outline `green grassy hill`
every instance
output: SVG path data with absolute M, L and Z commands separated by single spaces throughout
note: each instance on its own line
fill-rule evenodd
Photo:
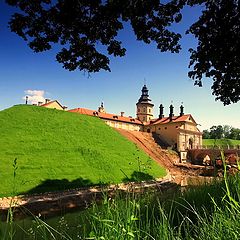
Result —
M 240 145 L 240 140 L 226 139 L 203 139 L 203 145 L 214 146 L 228 146 L 226 145 L 233 146 Z
M 65 189 L 89 185 L 111 183 L 117 183 L 131 179 L 149 179 L 153 177 L 160 177 L 165 175 L 166 171 L 158 165 L 143 152 L 113 129 L 108 126 L 100 119 L 83 115 L 39 107 L 23 105 L 18 105 L 0 112 L 0 196 L 5 196 L 14 194 L 40 192 Z M 17 157 L 17 166 L 16 177 L 13 181 L 13 160 Z

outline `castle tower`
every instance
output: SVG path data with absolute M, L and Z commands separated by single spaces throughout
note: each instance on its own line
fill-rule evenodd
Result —
M 143 122 L 146 122 L 152 119 L 153 117 L 153 108 L 154 104 L 151 103 L 151 99 L 149 99 L 149 98 L 148 90 L 145 84 L 142 89 L 142 93 L 141 96 L 136 104 L 137 108 L 137 119 L 138 119 Z

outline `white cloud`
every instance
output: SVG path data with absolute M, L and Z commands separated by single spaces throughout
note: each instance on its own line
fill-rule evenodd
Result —
M 22 98 L 25 99 L 27 98 L 25 97 L 28 96 L 28 102 L 31 104 L 38 104 L 36 103 L 41 102 L 45 103 L 45 96 L 44 98 L 45 91 L 43 90 L 26 90 L 24 91 L 25 93 L 27 95 Z

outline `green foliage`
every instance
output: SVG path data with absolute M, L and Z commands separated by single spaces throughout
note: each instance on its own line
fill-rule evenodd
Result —
M 210 134 L 211 138 L 215 139 L 219 139 L 223 138 L 224 133 L 223 132 L 223 127 L 220 125 L 216 126 L 212 126 L 210 129 Z
M 224 126 L 219 125 L 217 126 L 213 126 L 209 129 L 211 130 L 203 130 L 203 138 L 206 139 L 219 139 L 223 138 L 227 139 L 240 140 L 240 129 L 232 127 L 228 125 L 222 125 Z
M 64 68 L 72 71 L 77 69 L 92 72 L 96 72 L 102 69 L 110 71 L 108 55 L 119 56 L 124 56 L 126 51 L 118 37 L 118 32 L 124 28 L 124 22 L 130 22 L 137 39 L 146 43 L 154 42 L 161 51 L 166 51 L 179 52 L 180 48 L 179 41 L 181 35 L 170 30 L 169 27 L 172 23 L 178 23 L 181 19 L 181 15 L 178 11 L 185 5 L 180 1 L 171 1 L 166 4 L 159 4 L 159 0 L 145 1 L 118 0 L 110 1 L 95 0 L 87 1 L 80 1 L 72 0 L 70 4 L 67 0 L 50 1 L 42 0 L 38 1 L 34 0 L 21 1 L 17 0 L 5 0 L 9 5 L 17 7 L 20 11 L 12 16 L 10 23 L 10 29 L 28 42 L 29 47 L 36 52 L 40 52 L 50 50 L 55 43 L 63 47 L 56 57 L 57 61 L 63 64 Z
M 95 203 L 90 209 L 74 214 L 67 214 L 63 217 L 44 221 L 39 216 L 35 217 L 33 221 L 14 222 L 13 227 L 16 232 L 15 236 L 17 240 L 26 239 L 69 239 L 116 240 L 131 240 L 135 239 L 158 240 L 174 240 L 195 239 L 200 240 L 211 239 L 221 240 L 223 239 L 236 240 L 240 239 L 240 175 L 236 175 L 232 177 L 225 175 L 225 178 L 211 183 L 196 187 L 191 187 L 177 193 L 174 188 L 175 197 L 166 200 L 165 193 L 157 192 L 145 192 L 144 194 L 130 193 L 119 193 L 112 198 L 105 197 L 101 205 Z
M 240 14 L 239 7 L 239 0 L 224 0 L 212 1 L 190 0 L 190 2 L 205 2 L 204 7 L 201 15 L 195 23 L 190 28 L 188 32 L 194 35 L 198 41 L 198 45 L 195 50 L 190 49 L 191 57 L 190 66 L 193 70 L 189 72 L 189 77 L 195 80 L 195 84 L 202 86 L 202 79 L 205 77 L 209 77 L 213 79 L 212 91 L 217 100 L 221 100 L 225 105 L 236 102 L 240 100 L 240 77 L 239 64 L 240 60 L 239 49 L 239 31 L 240 23 L 239 18 Z
M 205 139 L 209 139 L 210 138 L 210 134 L 208 130 L 203 130 L 203 133 L 202 138 Z
M 216 1 L 200 0 L 170 0 L 166 1 L 154 0 L 149 1 L 139 0 L 114 0 L 109 1 L 99 0 L 71 0 L 37 0 L 6 0 L 5 2 L 11 6 L 16 7 L 15 12 L 12 16 L 9 23 L 10 29 L 24 39 L 33 51 L 38 52 L 50 50 L 55 45 L 59 45 L 61 50 L 56 54 L 56 59 L 65 68 L 71 71 L 78 69 L 89 72 L 96 72 L 102 70 L 110 71 L 109 63 L 110 63 L 109 55 L 122 57 L 126 54 L 126 50 L 123 46 L 118 34 L 125 26 L 124 22 L 129 22 L 137 39 L 147 44 L 154 43 L 159 50 L 163 52 L 169 51 L 174 52 L 179 52 L 181 47 L 179 42 L 182 36 L 176 30 L 175 24 L 181 22 L 184 7 L 200 5 L 202 10 L 197 21 L 190 26 L 186 33 L 191 33 L 197 39 L 198 43 L 195 49 L 190 48 L 190 62 L 188 66 L 192 68 L 187 75 L 194 80 L 196 85 L 202 86 L 202 79 L 207 76 L 213 79 L 212 89 L 217 101 L 221 100 L 225 105 L 240 101 L 240 77 L 239 64 L 240 60 L 239 49 L 239 0 L 220 0 Z
M 31 192 L 41 192 L 65 189 L 97 184 L 118 183 L 123 181 L 128 175 L 129 179 L 139 167 L 139 159 L 141 164 L 147 167 L 141 170 L 146 176 L 159 177 L 166 175 L 166 171 L 149 158 L 143 151 L 137 149 L 135 145 L 123 137 L 113 129 L 108 126 L 100 119 L 83 115 L 61 111 L 57 110 L 25 105 L 18 105 L 0 112 L 0 161 L 1 165 L 0 172 L 0 196 L 4 196 L 11 195 L 13 187 L 12 160 L 17 158 L 17 164 L 14 164 L 17 173 L 14 177 L 15 194 Z

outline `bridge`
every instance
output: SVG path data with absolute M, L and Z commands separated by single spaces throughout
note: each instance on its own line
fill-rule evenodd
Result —
M 187 157 L 188 161 L 194 164 L 198 164 L 201 165 L 206 164 L 207 159 L 209 161 L 211 162 L 208 164 L 213 164 L 213 162 L 220 161 L 218 160 L 222 161 L 221 153 L 223 153 L 225 157 L 227 164 L 237 164 L 238 158 L 240 155 L 240 150 L 239 145 L 235 147 L 231 146 L 227 147 L 217 147 L 215 146 L 211 148 L 210 147 L 206 147 L 197 149 L 192 149 L 188 150 L 187 155 Z

